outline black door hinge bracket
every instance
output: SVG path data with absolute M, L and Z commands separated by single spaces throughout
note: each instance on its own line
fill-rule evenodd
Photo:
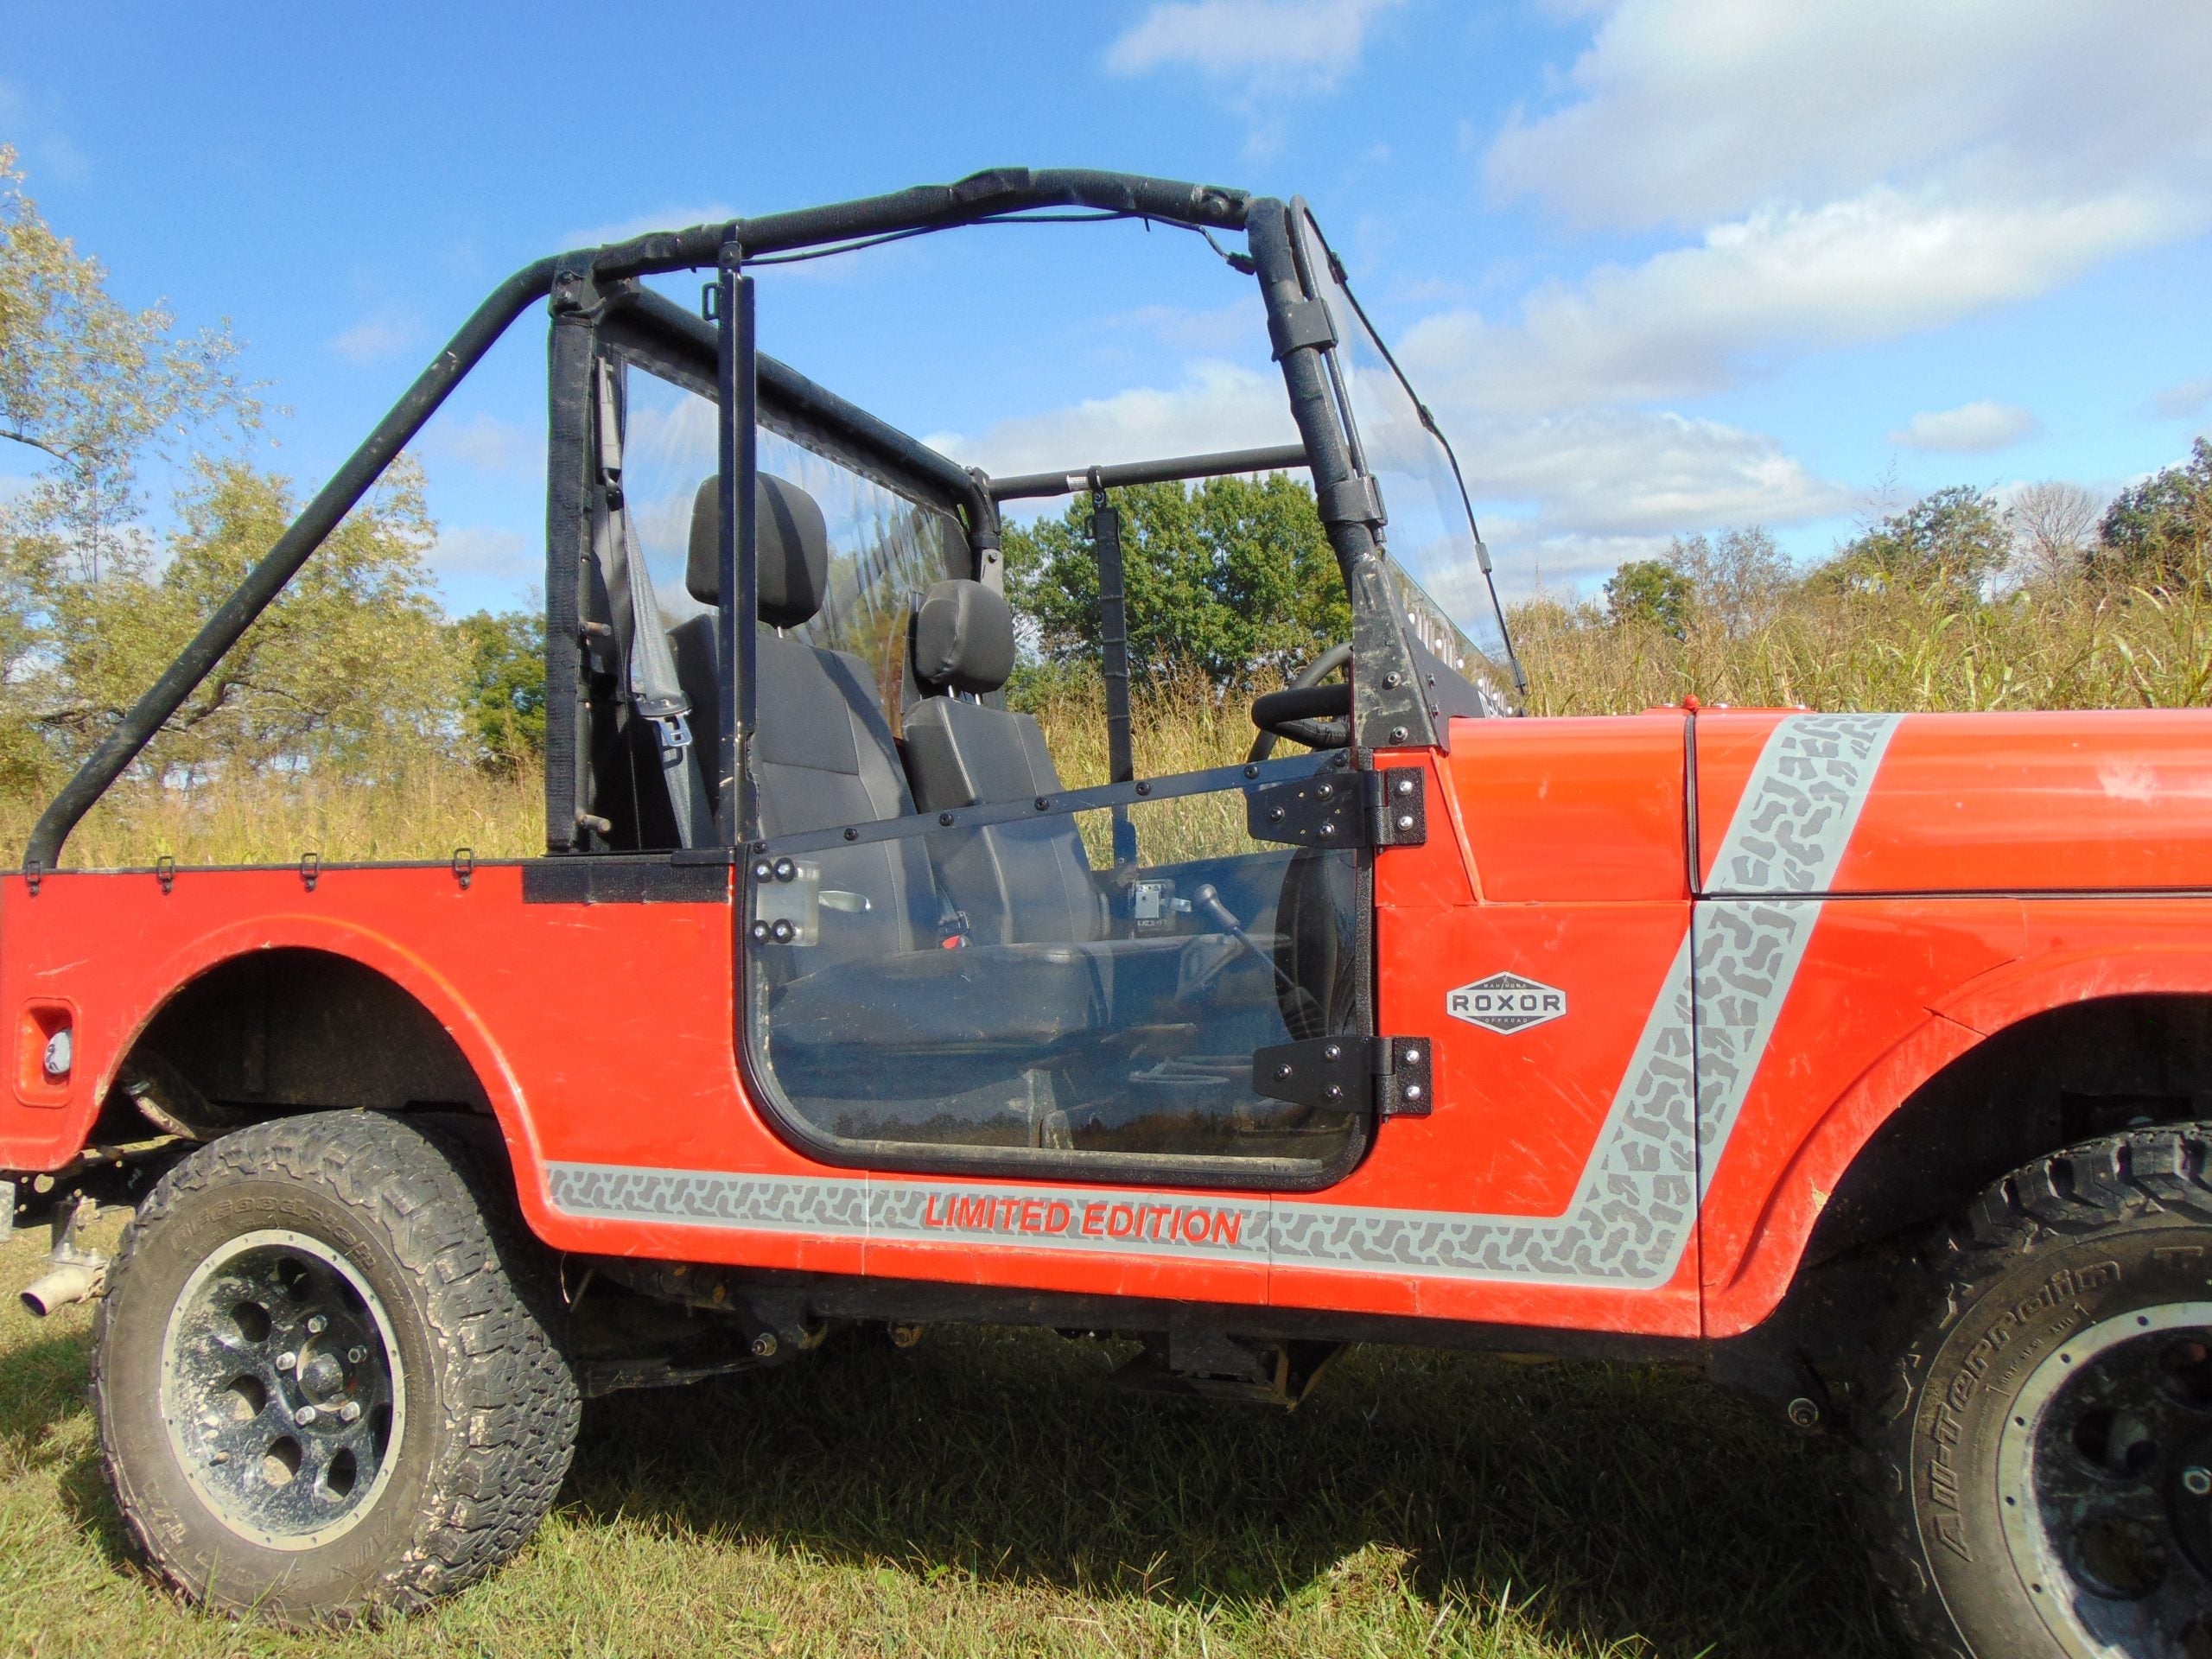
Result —
M 1386 848 L 1423 845 L 1427 841 L 1424 769 L 1415 766 L 1352 772 L 1332 769 L 1306 778 L 1257 785 L 1247 792 L 1248 832 L 1256 840 L 1313 847 Z
M 1378 1118 L 1429 1116 L 1433 1106 L 1431 1044 L 1423 1038 L 1342 1036 L 1323 1038 L 1261 1048 L 1253 1056 L 1252 1089 L 1260 1097 L 1324 1109 L 1370 1104 Z

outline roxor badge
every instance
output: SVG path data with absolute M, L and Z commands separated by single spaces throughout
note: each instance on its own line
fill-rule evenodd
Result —
M 1454 1017 L 1500 1033 L 1513 1033 L 1561 1017 L 1567 1011 L 1565 992 L 1509 973 L 1501 973 L 1447 992 L 1447 1012 Z

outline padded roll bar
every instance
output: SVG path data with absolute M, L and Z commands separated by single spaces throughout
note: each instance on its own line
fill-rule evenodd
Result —
M 1042 473 L 990 480 L 989 493 L 994 500 L 1041 498 L 1080 493 L 1096 488 L 1112 488 L 1160 482 L 1185 480 L 1249 473 L 1303 469 L 1308 465 L 1306 448 L 1296 444 L 1083 468 L 1065 473 Z
M 957 181 L 821 207 L 645 235 L 606 247 L 543 258 L 518 270 L 495 289 L 162 674 L 93 751 L 43 811 L 25 848 L 26 873 L 54 870 L 72 830 L 237 642 L 517 317 L 560 285 L 582 293 L 626 278 L 716 265 L 724 245 L 734 245 L 744 258 L 911 231 L 933 230 L 1053 207 L 1076 207 L 1201 228 L 1243 229 L 1248 192 L 1100 170 L 997 168 Z

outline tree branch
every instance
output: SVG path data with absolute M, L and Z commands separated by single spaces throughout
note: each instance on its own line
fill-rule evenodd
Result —
M 41 451 L 54 459 L 65 464 L 71 464 L 74 458 L 73 452 L 39 440 L 19 429 L 0 429 L 0 438 L 17 442 Z

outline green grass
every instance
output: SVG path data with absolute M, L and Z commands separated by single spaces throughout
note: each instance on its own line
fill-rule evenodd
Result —
M 11 1655 L 741 1655 L 1491 1656 L 1522 1659 L 1701 1654 L 1897 1659 L 1839 1497 L 1845 1472 L 1838 1446 L 1793 1436 L 1688 1377 L 1652 1370 L 1369 1349 L 1351 1355 L 1292 1416 L 1126 1395 L 1107 1379 L 1122 1347 L 1065 1341 L 1049 1333 L 937 1328 L 911 1353 L 855 1340 L 790 1369 L 679 1392 L 622 1395 L 588 1406 L 577 1461 L 553 1518 L 516 1563 L 427 1616 L 352 1635 L 294 1636 L 196 1613 L 159 1587 L 130 1557 L 100 1470 L 84 1394 L 86 1310 L 35 1322 L 14 1302 L 44 1247 L 42 1229 L 0 1247 L 8 1306 L 0 1314 L 0 1651 Z

